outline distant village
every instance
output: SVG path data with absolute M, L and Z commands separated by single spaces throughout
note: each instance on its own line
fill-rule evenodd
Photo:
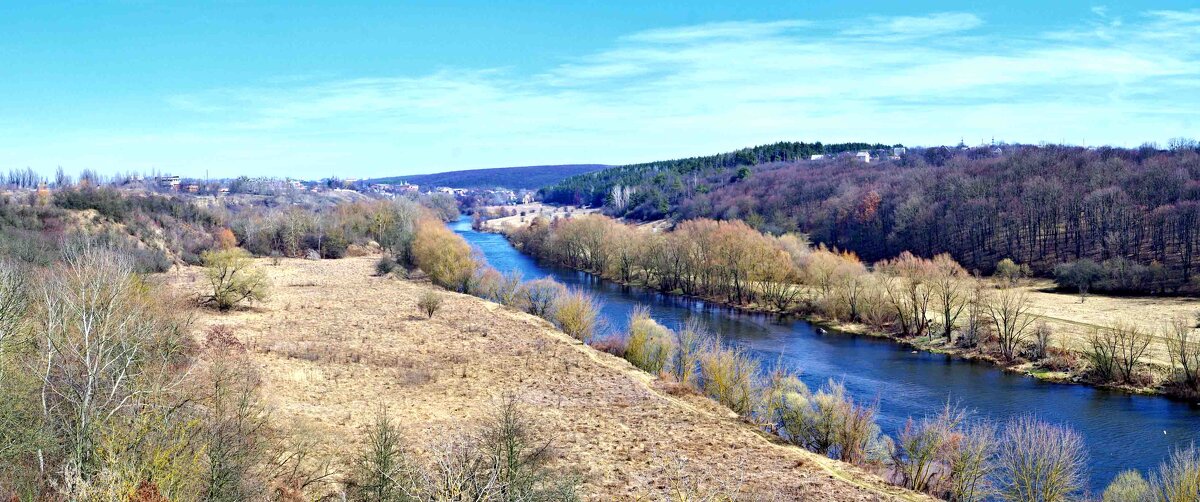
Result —
M 444 194 L 475 205 L 488 205 L 497 206 L 527 204 L 536 201 L 536 190 L 514 190 L 501 187 L 489 188 L 462 188 L 439 186 L 424 187 L 406 182 L 394 183 L 380 183 L 354 178 L 328 178 L 317 181 L 306 181 L 265 177 L 243 177 L 215 180 L 188 178 L 170 174 L 156 175 L 125 174 L 104 177 L 90 171 L 84 171 L 76 181 L 60 172 L 52 179 L 46 179 L 33 170 L 10 170 L 8 175 L 0 181 L 0 185 L 10 189 L 45 192 L 53 188 L 76 186 L 104 186 L 153 192 L 190 194 L 202 197 L 221 197 L 238 194 L 278 196 L 309 194 L 326 194 L 340 192 L 352 192 L 384 198 L 406 196 Z

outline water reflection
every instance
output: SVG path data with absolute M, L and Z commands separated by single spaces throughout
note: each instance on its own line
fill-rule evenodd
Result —
M 1091 456 L 1091 487 L 1099 491 L 1122 469 L 1135 468 L 1145 471 L 1158 465 L 1172 446 L 1183 446 L 1200 438 L 1200 407 L 1156 397 L 1136 396 L 1079 386 L 1055 384 L 1001 372 L 994 367 L 930 353 L 916 353 L 888 340 L 838 333 L 822 333 L 804 321 L 748 313 L 702 301 L 614 283 L 574 270 L 543 266 L 514 250 L 502 236 L 473 231 L 467 218 L 451 224 L 453 228 L 481 251 L 491 265 L 501 271 L 519 270 L 527 280 L 549 276 L 572 287 L 585 288 L 603 302 L 602 314 L 611 330 L 624 331 L 629 314 L 637 304 L 650 306 L 652 316 L 665 326 L 676 327 L 694 318 L 768 364 L 780 363 L 801 373 L 801 379 L 813 387 L 831 378 L 842 381 L 857 399 L 878 399 L 880 406 L 880 426 L 891 435 L 910 417 L 933 413 L 949 399 L 998 421 L 1029 412 L 1045 420 L 1070 424 L 1086 438 Z

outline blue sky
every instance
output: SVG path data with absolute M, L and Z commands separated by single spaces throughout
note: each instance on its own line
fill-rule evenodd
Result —
M 1119 5 L 1083 2 L 827 2 L 823 1 L 651 2 L 149 2 L 0 2 L 0 169 L 31 167 L 37 170 L 163 171 L 186 175 L 377 176 L 471 168 L 560 163 L 623 163 L 711 153 L 780 140 L 863 141 L 930 145 L 989 140 L 1130 146 L 1177 137 L 1200 137 L 1200 10 L 1194 2 L 1124 2 Z

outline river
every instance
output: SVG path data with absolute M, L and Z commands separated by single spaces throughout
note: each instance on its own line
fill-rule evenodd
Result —
M 822 333 L 803 320 L 748 313 L 703 301 L 614 283 L 580 271 L 540 264 L 513 248 L 502 235 L 473 231 L 468 216 L 450 224 L 454 230 L 482 252 L 490 265 L 502 272 L 520 271 L 526 280 L 549 276 L 571 287 L 585 289 L 603 302 L 602 315 L 609 330 L 622 332 L 635 305 L 649 306 L 652 317 L 672 329 L 695 317 L 728 342 L 740 346 L 770 366 L 778 361 L 797 372 L 812 389 L 831 378 L 841 381 L 858 400 L 879 400 L 879 423 L 884 432 L 894 436 L 907 418 L 936 413 L 948 400 L 999 422 L 1028 412 L 1046 421 L 1070 425 L 1084 437 L 1090 454 L 1090 488 L 1098 493 L 1119 471 L 1133 467 L 1144 472 L 1156 468 L 1174 446 L 1185 446 L 1200 438 L 1200 406 L 1157 397 L 1132 395 L 1082 386 L 1050 383 L 1001 371 L 993 366 L 909 349 L 886 339 L 832 332 Z

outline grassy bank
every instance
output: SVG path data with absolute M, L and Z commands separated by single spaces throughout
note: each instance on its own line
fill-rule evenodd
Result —
M 924 500 L 922 496 L 891 486 L 853 466 L 777 442 L 708 399 L 689 393 L 678 393 L 623 360 L 585 346 L 536 317 L 466 295 L 443 291 L 427 283 L 373 276 L 374 257 L 314 261 L 283 259 L 274 267 L 269 260 L 259 260 L 275 287 L 275 295 L 252 308 L 225 313 L 199 312 L 198 327 L 227 326 L 243 344 L 263 378 L 263 391 L 277 419 L 296 424 L 314 439 L 314 454 L 337 460 L 360 446 L 378 408 L 385 407 L 420 452 L 436 450 L 445 430 L 481 419 L 506 394 L 517 395 L 538 425 L 553 439 L 553 464 L 580 476 L 582 496 L 590 500 L 660 500 L 692 492 L 728 492 L 742 499 L 891 500 Z M 172 275 L 173 286 L 188 293 L 199 287 L 198 270 L 186 269 Z M 417 308 L 418 301 L 431 290 L 442 296 L 442 304 L 431 318 Z

